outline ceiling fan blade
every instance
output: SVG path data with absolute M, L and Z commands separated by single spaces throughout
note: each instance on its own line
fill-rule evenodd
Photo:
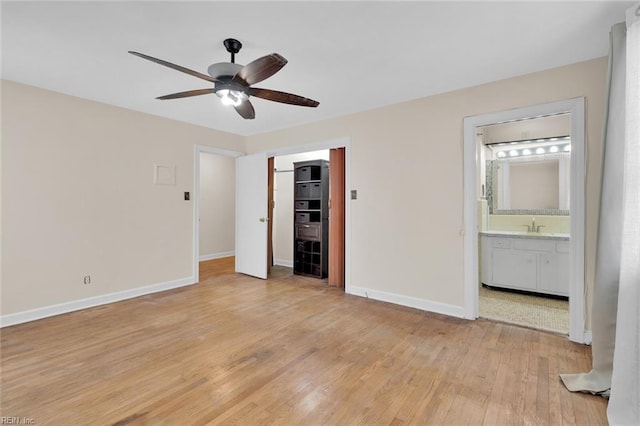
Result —
M 288 61 L 283 57 L 276 53 L 275 53 L 259 58 L 246 65 L 234 76 L 233 81 L 240 84 L 247 86 L 260 82 L 278 72 Z
M 128 53 L 142 58 L 150 61 L 173 69 L 210 82 L 217 82 L 218 80 L 210 76 L 169 62 L 156 58 L 138 52 L 130 51 Z
M 242 101 L 239 105 L 234 107 L 237 112 L 245 119 L 254 119 L 255 117 L 255 111 L 253 106 L 250 101 L 247 99 Z
M 171 94 L 158 97 L 155 99 L 164 100 L 182 98 L 187 97 L 203 95 L 207 94 L 214 93 L 214 88 L 210 88 L 208 89 L 200 89 L 181 92 Z
M 272 101 L 277 102 L 300 106 L 312 107 L 316 107 L 320 104 L 317 101 L 300 96 L 288 93 L 268 89 L 256 88 L 250 88 L 248 92 L 252 96 L 253 96 Z

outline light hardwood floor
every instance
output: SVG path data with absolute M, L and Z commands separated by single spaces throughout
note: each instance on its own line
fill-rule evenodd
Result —
M 476 424 L 497 425 L 534 424 L 606 424 L 606 401 L 599 397 L 565 391 L 557 374 L 590 370 L 590 348 L 552 334 L 482 320 L 466 321 L 348 295 L 318 280 L 290 275 L 287 269 L 275 267 L 271 280 L 263 281 L 233 273 L 233 258 L 202 263 L 200 284 L 2 329 L 2 416 L 30 417 L 38 424 L 56 425 L 255 424 L 438 424 L 449 425 Z

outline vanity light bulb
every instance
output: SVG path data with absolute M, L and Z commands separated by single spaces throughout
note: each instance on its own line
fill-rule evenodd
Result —
M 519 155 L 518 151 L 514 150 L 511 150 L 509 153 L 510 156 L 513 157 L 517 156 Z
M 571 145 L 566 145 L 563 150 L 563 151 L 568 152 L 572 151 L 571 150 Z
M 500 158 L 504 158 L 506 155 L 504 151 L 501 151 L 497 153 L 497 156 Z
M 558 147 L 554 145 L 549 148 L 549 152 L 554 153 L 558 152 Z
M 543 154 L 545 153 L 545 149 L 541 147 L 538 147 L 535 152 L 537 154 Z
M 531 155 L 531 153 L 532 153 L 530 149 L 524 149 L 522 152 L 523 155 Z

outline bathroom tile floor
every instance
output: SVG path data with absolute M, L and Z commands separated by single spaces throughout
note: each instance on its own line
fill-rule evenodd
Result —
M 563 334 L 568 334 L 569 328 L 569 305 L 567 300 L 543 297 L 483 287 L 480 288 L 479 313 L 482 318 L 515 324 L 537 329 Z

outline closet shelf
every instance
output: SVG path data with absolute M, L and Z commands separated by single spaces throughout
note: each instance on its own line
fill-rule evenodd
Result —
M 328 230 L 329 162 L 325 160 L 313 160 L 294 163 L 294 273 L 319 278 L 324 278 L 328 276 Z

